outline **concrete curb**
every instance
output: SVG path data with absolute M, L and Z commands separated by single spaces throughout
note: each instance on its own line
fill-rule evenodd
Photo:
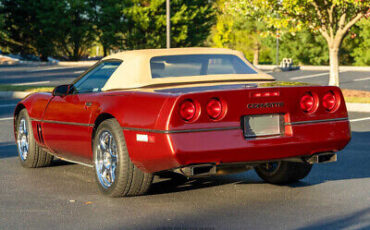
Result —
M 33 92 L 12 91 L 0 91 L 0 98 L 17 99 L 22 99 L 27 96 L 33 93 Z M 353 112 L 366 112 L 370 113 L 370 103 L 346 103 L 347 109 L 348 111 Z
M 98 62 L 99 61 L 87 61 L 71 62 L 65 61 L 61 61 L 57 63 L 57 65 L 62 66 L 72 66 L 87 67 L 91 66 Z
M 366 66 L 340 66 L 339 69 L 341 71 L 350 71 L 363 72 L 370 71 L 370 67 Z M 299 69 L 302 70 L 307 70 L 324 71 L 329 71 L 330 66 L 313 66 L 307 65 L 309 66 L 299 66 Z M 258 69 L 271 71 L 272 70 L 277 66 L 275 65 L 258 65 L 256 66 Z
M 0 64 L 0 67 L 6 67 L 25 66 L 62 66 L 81 67 L 89 67 L 95 64 L 98 61 L 69 61 L 49 62 L 42 62 L 24 61 L 17 61 L 19 62 L 8 63 L 4 63 Z
M 368 103 L 346 103 L 347 109 L 348 111 L 355 112 L 369 112 L 370 114 L 370 104 Z

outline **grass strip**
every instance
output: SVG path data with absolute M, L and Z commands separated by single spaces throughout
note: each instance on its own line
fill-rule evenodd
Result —
M 347 103 L 370 103 L 370 98 L 366 97 L 346 97 L 344 98 L 346 102 Z
M 31 85 L 27 86 L 18 85 L 14 85 L 0 84 L 0 91 L 16 91 L 33 92 L 53 92 L 51 91 L 55 88 L 54 87 L 50 86 Z

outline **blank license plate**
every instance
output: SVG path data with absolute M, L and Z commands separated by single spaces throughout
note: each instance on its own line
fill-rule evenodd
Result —
M 265 114 L 263 115 L 254 115 L 244 116 L 244 136 L 247 137 L 272 136 L 275 135 L 280 135 L 282 130 L 281 123 L 281 117 L 283 117 L 279 114 Z

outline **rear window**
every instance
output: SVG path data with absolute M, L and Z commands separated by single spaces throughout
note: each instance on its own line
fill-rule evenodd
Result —
M 234 55 L 219 55 L 215 54 L 213 55 L 183 55 L 163 56 L 159 56 L 151 58 L 150 63 L 151 68 L 152 78 L 163 78 L 172 77 L 189 76 L 210 75 L 233 74 L 255 74 L 256 72 L 246 64 L 238 57 Z

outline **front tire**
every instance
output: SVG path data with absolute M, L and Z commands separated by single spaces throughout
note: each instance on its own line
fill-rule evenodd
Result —
M 276 162 L 271 162 L 265 163 L 255 167 L 255 171 L 256 171 L 260 178 L 269 183 L 276 184 L 287 184 L 296 182 L 302 179 L 308 175 L 313 165 L 306 163 L 293 162 L 283 161 L 278 161 Z
M 45 151 L 36 143 L 33 132 L 31 123 L 30 118 L 26 109 L 22 109 L 17 117 L 16 124 L 16 135 L 17 149 L 19 154 L 19 158 L 21 163 L 23 167 L 30 168 L 34 168 L 50 166 L 53 158 L 53 156 Z
M 132 163 L 129 156 L 122 130 L 116 119 L 107 119 L 100 124 L 97 128 L 93 143 L 94 161 L 95 177 L 99 188 L 102 193 L 111 197 L 134 196 L 141 195 L 147 192 L 152 182 L 153 178 L 153 174 L 143 172 Z

